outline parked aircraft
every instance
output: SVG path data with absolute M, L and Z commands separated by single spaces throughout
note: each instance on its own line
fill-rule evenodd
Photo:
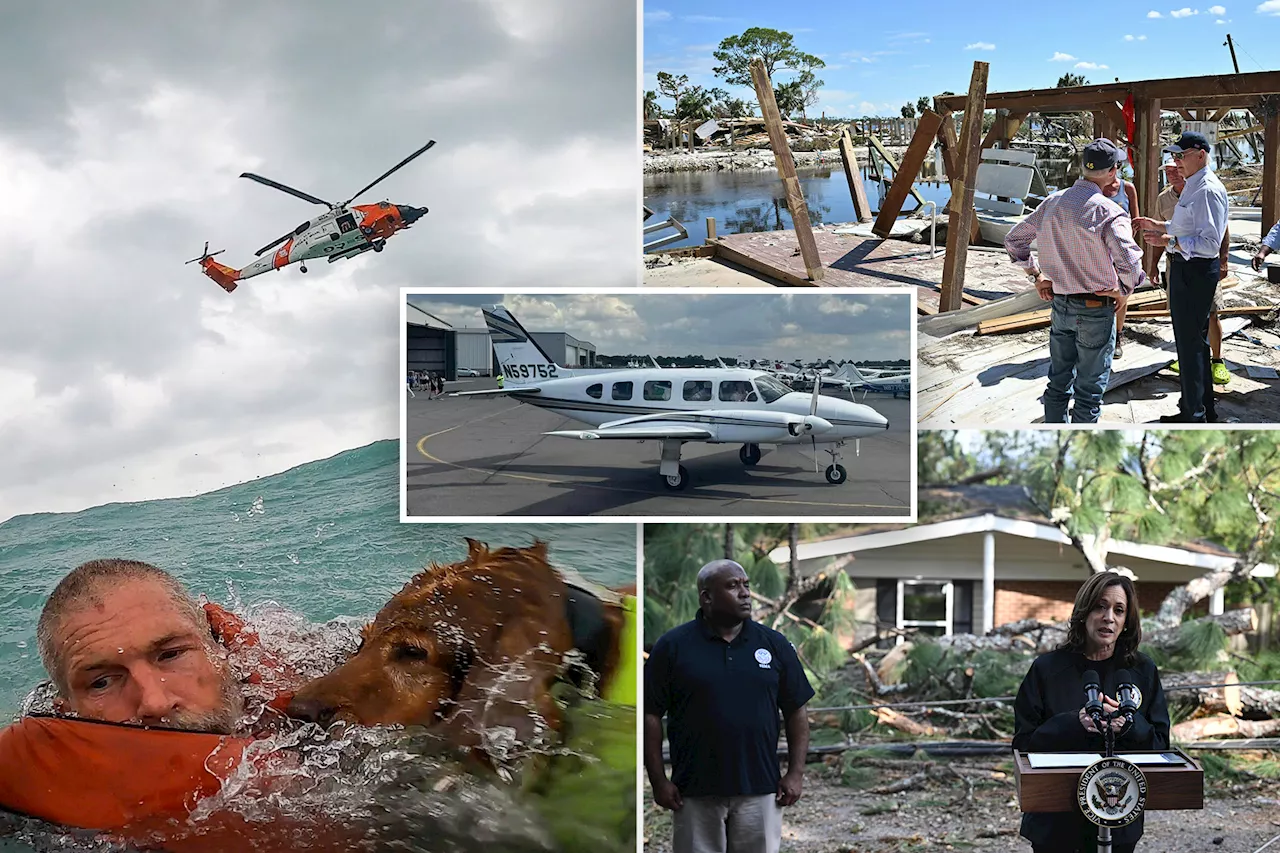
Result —
M 689 483 L 689 472 L 680 462 L 682 445 L 691 441 L 741 444 L 739 456 L 745 466 L 754 466 L 762 458 L 761 446 L 810 445 L 817 471 L 819 447 L 832 458 L 824 473 L 829 484 L 842 484 L 848 477 L 839 452 L 849 440 L 878 434 L 888 429 L 888 420 L 870 406 L 822 396 L 818 388 L 811 394 L 795 393 L 764 371 L 735 368 L 643 368 L 585 372 L 556 365 L 505 307 L 497 305 L 482 312 L 506 381 L 503 389 L 457 392 L 451 396 L 505 395 L 591 425 L 592 429 L 552 431 L 548 435 L 586 440 L 612 439 L 655 440 L 661 443 L 660 473 L 668 489 L 683 490 Z

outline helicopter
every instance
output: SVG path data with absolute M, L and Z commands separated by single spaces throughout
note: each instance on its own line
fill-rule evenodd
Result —
M 428 208 L 393 204 L 386 200 L 371 204 L 351 205 L 352 201 L 436 145 L 432 139 L 344 202 L 330 202 L 254 173 L 243 172 L 240 176 L 312 203 L 328 207 L 327 211 L 307 221 L 255 252 L 259 258 L 241 269 L 236 269 L 213 260 L 224 249 L 209 254 L 207 241 L 201 255 L 185 263 L 200 263 L 205 274 L 229 293 L 235 290 L 239 281 L 298 262 L 302 273 L 307 273 L 306 260 L 326 257 L 329 263 L 371 250 L 381 253 L 389 236 L 410 226 L 428 212 Z

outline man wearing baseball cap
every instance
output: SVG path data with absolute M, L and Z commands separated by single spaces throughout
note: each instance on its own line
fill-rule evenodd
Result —
M 1216 422 L 1211 373 L 1209 338 L 1209 319 L 1220 272 L 1219 250 L 1227 227 L 1228 199 L 1224 186 L 1209 167 L 1210 145 L 1203 134 L 1185 131 L 1176 142 L 1162 150 L 1171 154 L 1186 182 L 1170 221 L 1162 221 L 1144 217 L 1133 219 L 1134 228 L 1142 231 L 1147 244 L 1164 248 L 1169 262 L 1169 304 L 1180 370 L 1181 396 L 1178 413 L 1162 416 L 1161 422 Z
M 1097 423 L 1110 372 L 1115 342 L 1116 310 L 1146 278 L 1142 265 L 1142 251 L 1134 241 L 1129 217 L 1111 197 L 1120 189 L 1116 170 L 1126 155 L 1109 139 L 1099 138 L 1085 146 L 1082 158 L 1082 176 L 1072 187 L 1053 193 L 1007 234 L 1004 245 L 1012 260 L 1032 279 L 1042 300 L 1052 302 L 1048 386 L 1044 395 L 1045 423 L 1066 423 L 1068 405 L 1074 397 L 1070 420 L 1077 423 Z M 1039 258 L 1032 257 L 1031 242 L 1038 242 Z

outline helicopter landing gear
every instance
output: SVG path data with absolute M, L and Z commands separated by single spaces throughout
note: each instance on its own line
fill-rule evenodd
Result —
M 382 252 L 384 248 L 385 244 L 385 240 L 380 240 L 373 243 L 372 247 L 375 252 Z
M 306 266 L 305 263 L 301 263 L 299 268 L 300 272 L 304 274 L 308 271 Z
M 740 449 L 739 454 L 741 462 L 748 467 L 754 466 L 760 461 L 762 454 L 758 444 L 744 444 Z
M 825 475 L 827 482 L 833 485 L 840 485 L 846 481 L 848 475 L 846 469 L 838 463 L 841 455 L 839 449 L 841 445 L 837 444 L 830 447 L 823 448 L 831 457 L 831 464 L 825 469 Z
M 680 491 L 685 489 L 689 481 L 689 474 L 686 468 L 680 464 L 682 441 L 668 439 L 662 441 L 662 451 L 660 467 L 660 474 L 667 489 L 674 491 Z

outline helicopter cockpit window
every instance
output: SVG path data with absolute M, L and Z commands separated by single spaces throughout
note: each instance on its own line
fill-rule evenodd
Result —
M 295 235 L 300 235 L 310 228 L 311 224 L 309 220 L 299 225 L 295 230 Z

